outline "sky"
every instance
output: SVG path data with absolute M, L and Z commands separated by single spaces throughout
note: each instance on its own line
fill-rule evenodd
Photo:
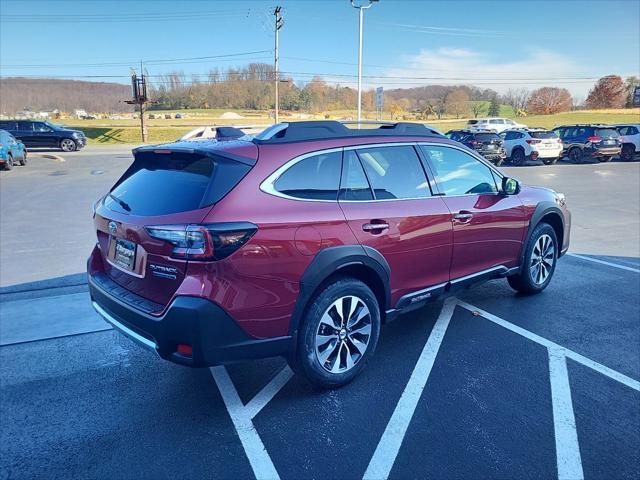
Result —
M 143 60 L 151 76 L 178 70 L 190 75 L 204 75 L 213 68 L 225 68 L 253 62 L 273 62 L 273 7 L 283 5 L 284 25 L 280 32 L 280 71 L 298 81 L 309 81 L 316 73 L 332 83 L 357 86 L 358 11 L 346 0 L 284 0 L 280 1 L 166 0 L 0 0 L 0 75 L 72 78 L 129 83 L 130 67 L 138 67 Z M 503 92 L 510 88 L 566 87 L 575 97 L 583 99 L 598 77 L 612 74 L 640 76 L 640 0 L 606 1 L 516 1 L 462 1 L 380 0 L 364 12 L 363 87 L 370 88 L 382 86 L 386 89 L 435 84 L 471 84 Z

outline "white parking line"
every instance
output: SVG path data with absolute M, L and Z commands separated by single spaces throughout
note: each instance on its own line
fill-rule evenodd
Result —
M 252 420 L 285 385 L 293 376 L 293 371 L 287 366 L 286 366 L 254 397 L 245 405 L 245 412 Z
M 565 356 L 608 377 L 621 383 L 637 391 L 640 391 L 640 382 L 612 369 L 590 359 L 578 353 L 557 344 L 549 340 L 534 333 L 524 329 L 501 318 L 487 312 L 477 307 L 462 301 L 458 301 L 459 305 L 472 312 L 477 311 L 482 317 L 495 323 L 511 331 L 550 349 L 557 349 L 563 351 Z
M 230 377 L 225 367 L 220 366 L 209 368 L 217 385 L 248 459 L 255 475 L 258 480 L 275 480 L 279 479 L 278 473 L 263 443 L 252 422 L 251 410 L 255 411 L 255 407 L 250 410 L 244 406 Z M 286 382 L 282 383 L 281 373 L 253 398 L 259 397 L 271 399 Z M 281 387 L 276 390 L 271 385 L 276 379 Z M 263 390 L 268 390 L 270 394 L 263 394 Z
M 451 298 L 446 301 L 418 360 L 410 378 L 385 430 L 363 477 L 366 480 L 382 480 L 388 478 L 399 451 L 409 425 L 427 382 L 446 331 L 454 312 L 456 304 L 455 298 Z
M 555 348 L 548 348 L 549 367 L 555 438 L 558 476 L 559 480 L 580 480 L 584 478 L 573 407 L 565 354 L 563 350 Z
M 584 260 L 613 267 L 628 271 L 634 272 L 636 273 L 640 273 L 640 269 L 635 268 L 606 261 L 585 256 L 573 253 L 567 253 L 567 255 Z

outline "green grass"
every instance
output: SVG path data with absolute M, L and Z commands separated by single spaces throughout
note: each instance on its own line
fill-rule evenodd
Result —
M 227 125 L 231 124 L 242 125 L 269 125 L 272 121 L 265 112 L 236 111 L 247 118 L 238 120 L 226 120 L 215 117 L 227 110 L 190 110 L 186 113 L 197 112 L 201 115 L 182 119 L 158 119 L 148 120 L 148 143 L 160 143 L 173 141 L 198 126 L 207 125 Z M 103 119 L 91 120 L 78 120 L 66 119 L 58 122 L 84 131 L 90 144 L 140 144 L 139 119 L 107 120 Z M 552 115 L 546 115 L 515 117 L 516 121 L 532 127 L 552 128 L 559 125 L 573 123 L 640 123 L 640 109 L 618 110 L 583 111 L 569 112 Z M 430 120 L 425 123 L 445 132 L 452 129 L 464 128 L 467 119 L 450 119 Z M 353 118 L 350 111 L 331 112 L 330 119 Z M 503 104 L 500 115 L 510 118 L 514 118 L 512 110 Z M 282 120 L 295 121 L 298 117 L 283 115 Z M 367 111 L 365 118 L 374 120 L 375 114 Z M 312 117 L 317 119 L 324 118 L 324 114 L 319 114 Z M 406 121 L 412 121 L 410 117 Z

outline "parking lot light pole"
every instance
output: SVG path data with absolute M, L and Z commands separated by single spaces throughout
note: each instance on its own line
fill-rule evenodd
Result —
M 357 107 L 357 117 L 358 125 L 361 121 L 362 93 L 362 54 L 363 32 L 363 16 L 364 10 L 370 8 L 374 2 L 380 1 L 378 0 L 367 0 L 366 3 L 361 3 L 355 0 L 350 0 L 352 6 L 359 10 L 359 39 L 358 62 L 358 84 Z

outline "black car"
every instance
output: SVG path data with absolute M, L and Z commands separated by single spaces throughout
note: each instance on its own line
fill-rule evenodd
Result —
M 0 129 L 6 130 L 16 138 L 20 140 L 28 147 L 42 147 L 59 148 L 66 152 L 71 152 L 83 148 L 87 143 L 85 135 L 82 131 L 69 129 L 45 121 L 25 120 L 0 120 Z
M 577 124 L 575 125 L 566 125 L 554 128 L 553 130 L 560 138 L 563 142 L 564 148 L 562 155 L 567 157 L 575 163 L 578 163 L 584 159 L 589 158 L 595 158 L 600 161 L 608 162 L 615 156 L 620 155 L 622 147 L 620 140 L 620 135 L 614 126 L 601 125 Z
M 506 152 L 503 146 L 503 141 L 495 132 L 474 132 L 462 130 L 451 130 L 445 135 L 452 139 L 457 141 L 474 150 L 497 166 L 502 165 L 506 158 Z

